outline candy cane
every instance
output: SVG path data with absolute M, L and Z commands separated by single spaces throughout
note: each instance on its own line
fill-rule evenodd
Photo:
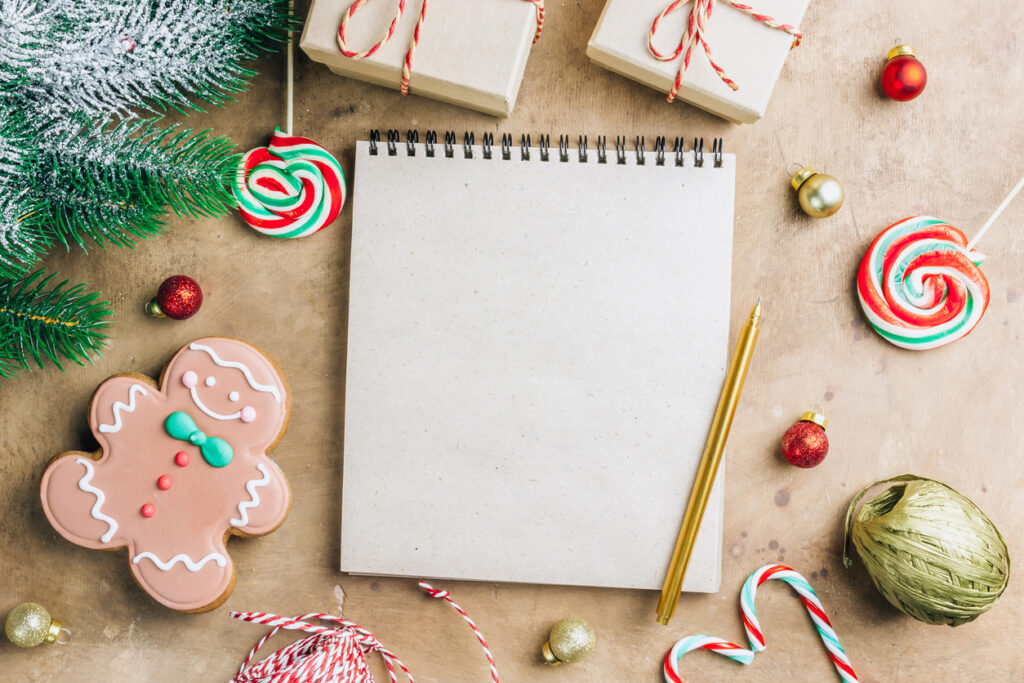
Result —
M 987 308 L 990 296 L 988 281 L 979 267 L 984 257 L 978 252 L 968 249 L 965 233 L 936 218 L 920 216 L 905 219 L 886 228 L 872 242 L 861 262 L 857 278 L 858 297 L 868 321 L 881 336 L 893 344 L 907 349 L 924 350 L 948 344 L 969 334 L 981 319 Z
M 711 650 L 743 664 L 751 665 L 755 654 L 766 649 L 765 640 L 754 607 L 754 601 L 757 588 L 766 581 L 773 579 L 785 581 L 798 593 L 818 632 L 841 680 L 845 683 L 856 683 L 858 679 L 814 590 L 802 575 L 788 567 L 776 564 L 762 566 L 748 577 L 742 588 L 740 598 L 742 617 L 751 649 L 747 649 L 723 639 L 705 635 L 689 636 L 678 641 L 666 655 L 663 670 L 665 683 L 683 683 L 678 667 L 680 659 L 685 653 L 699 649 Z

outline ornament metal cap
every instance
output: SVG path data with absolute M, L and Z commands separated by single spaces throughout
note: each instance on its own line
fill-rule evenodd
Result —
M 557 665 L 561 663 L 551 650 L 550 645 L 550 641 L 544 643 L 542 647 L 542 655 L 546 663 L 552 665 Z
M 809 178 L 817 173 L 814 169 L 808 166 L 802 166 L 796 173 L 792 175 L 791 184 L 794 190 L 799 190 L 800 186 Z
M 917 57 L 913 47 L 907 44 L 899 44 L 890 49 L 887 58 L 889 61 L 898 56 L 907 55 Z
M 166 314 L 162 311 L 157 302 L 156 298 L 153 298 L 146 304 L 144 309 L 147 315 L 157 318 L 167 318 Z
M 804 421 L 811 422 L 819 426 L 823 429 L 827 429 L 828 420 L 823 414 L 813 411 L 806 411 L 800 416 L 800 421 Z
M 56 619 L 52 619 L 47 633 L 43 641 L 46 644 L 52 644 L 58 641 L 62 628 L 62 622 Z

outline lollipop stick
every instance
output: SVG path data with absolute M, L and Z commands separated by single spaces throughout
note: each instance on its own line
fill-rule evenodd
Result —
M 291 136 L 293 132 L 293 100 L 294 78 L 294 42 L 293 35 L 290 31 L 287 46 L 286 77 L 286 91 L 287 95 L 286 114 L 286 131 L 287 135 Z M 289 3 L 289 15 L 294 14 L 294 0 Z
M 972 249 L 998 217 L 1020 191 L 1024 186 L 1024 177 L 1022 177 L 1015 187 L 1011 191 L 984 224 L 978 232 L 968 243 L 965 248 L 969 253 Z

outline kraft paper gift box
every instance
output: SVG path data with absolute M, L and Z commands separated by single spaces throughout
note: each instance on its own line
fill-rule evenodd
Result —
M 455 104 L 496 116 L 508 116 L 513 109 L 538 24 L 536 4 L 522 0 L 431 0 L 411 62 L 410 93 Z M 390 40 L 372 55 L 359 59 L 343 56 L 336 39 L 342 17 L 354 0 L 313 0 L 299 45 L 312 60 L 325 64 L 335 73 L 368 82 L 398 89 L 402 79 L 402 67 L 422 6 L 420 0 L 409 0 Z M 365 51 L 380 39 L 395 16 L 398 0 L 377 0 L 365 4 L 352 14 L 345 31 L 346 45 L 349 51 Z
M 771 28 L 752 16 L 737 9 L 724 0 L 718 0 L 705 26 L 705 37 L 715 61 L 739 88 L 734 92 L 713 69 L 700 43 L 695 46 L 677 98 L 735 123 L 753 123 L 762 117 L 794 40 L 793 36 L 783 30 Z M 653 20 L 670 4 L 667 0 L 608 0 L 588 45 L 587 52 L 592 61 L 606 68 L 666 93 L 671 90 L 683 59 L 682 55 L 671 61 L 659 61 L 647 46 Z M 672 55 L 684 34 L 693 2 L 684 4 L 660 21 L 653 45 L 661 54 Z M 780 23 L 798 27 L 810 0 L 743 0 L 759 14 L 767 15 Z

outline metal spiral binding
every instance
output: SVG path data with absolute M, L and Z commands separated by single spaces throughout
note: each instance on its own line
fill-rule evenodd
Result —
M 623 137 L 616 136 L 616 147 L 617 163 L 623 166 L 626 162 L 626 139 Z
M 676 137 L 674 143 L 673 150 L 675 157 L 675 165 L 681 168 L 684 164 L 684 156 L 683 158 L 685 142 L 684 139 L 680 137 Z
M 710 161 L 713 168 L 721 168 L 724 163 L 724 142 L 722 138 L 713 138 L 711 142 Z M 666 165 L 668 137 L 657 136 L 653 145 L 655 165 L 660 166 Z M 402 140 L 401 133 L 396 129 L 388 129 L 384 140 L 388 156 L 397 156 L 397 149 Z M 694 137 L 692 146 L 694 167 L 703 167 L 705 162 L 704 137 Z M 675 167 L 685 166 L 685 138 L 675 136 L 672 148 Z M 615 136 L 616 164 L 627 165 L 628 143 L 626 136 Z M 419 130 L 407 129 L 404 142 L 407 156 L 415 156 L 420 139 Z M 435 157 L 439 137 L 436 131 L 430 130 L 424 132 L 424 152 L 427 157 Z M 540 161 L 547 162 L 551 160 L 551 135 L 541 133 L 538 144 Z M 558 161 L 564 163 L 570 161 L 570 135 L 558 135 Z M 458 141 L 455 131 L 445 131 L 443 144 L 445 157 L 453 159 Z M 489 132 L 482 135 L 482 157 L 488 160 L 494 158 L 495 133 Z M 646 164 L 645 136 L 637 136 L 634 140 L 635 165 L 641 166 Z M 608 164 L 607 136 L 596 136 L 595 141 L 598 164 Z M 466 159 L 474 158 L 475 133 L 464 130 L 462 142 L 463 154 Z M 589 138 L 585 135 L 578 135 L 577 154 L 579 163 L 587 163 L 589 159 Z M 369 155 L 379 156 L 382 138 L 380 129 L 371 129 L 369 133 Z M 502 133 L 500 143 L 502 160 L 511 160 L 512 154 L 513 136 L 509 133 Z M 520 140 L 520 158 L 524 161 L 531 160 L 531 134 L 522 134 Z
M 541 134 L 539 137 L 539 141 L 538 145 L 540 154 L 541 161 L 549 161 L 550 141 L 550 135 Z

